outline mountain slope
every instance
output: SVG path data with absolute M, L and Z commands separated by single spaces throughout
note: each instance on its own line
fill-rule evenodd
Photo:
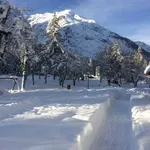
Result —
M 120 46 L 122 50 L 123 51 L 127 53 L 132 52 L 138 49 L 138 45 L 132 41 L 126 38 L 122 37 L 117 34 L 106 29 L 102 27 L 93 20 L 89 20 L 81 17 L 70 10 L 64 10 L 66 11 L 56 12 L 56 16 L 61 18 L 61 20 L 59 20 L 59 24 L 61 28 L 59 32 L 60 32 L 61 36 L 61 40 L 60 41 L 65 48 L 81 54 L 88 57 L 93 57 L 97 51 L 102 50 L 113 45 L 116 41 Z M 54 13 L 44 13 L 46 14 L 41 14 L 31 15 L 29 19 L 29 21 L 34 30 L 36 34 L 37 42 L 41 44 L 46 43 L 46 41 L 50 40 L 50 36 L 49 38 L 48 33 L 49 28 L 48 25 L 51 21 L 53 17 Z
M 150 52 L 150 46 L 143 42 L 139 41 L 137 41 L 136 44 L 140 46 L 142 48 L 149 52 Z

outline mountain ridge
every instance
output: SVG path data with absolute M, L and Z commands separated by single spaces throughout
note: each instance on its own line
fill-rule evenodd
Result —
M 136 41 L 135 43 L 138 45 L 142 48 L 149 52 L 150 52 L 150 45 L 147 44 L 141 41 Z
M 137 50 L 138 49 L 138 45 L 136 43 L 129 39 L 121 36 L 101 26 L 95 21 L 90 19 L 86 19 L 74 13 L 69 9 L 69 10 L 60 11 L 55 13 L 57 17 L 62 17 L 62 18 L 59 22 L 60 27 L 61 27 L 59 31 L 61 35 L 61 43 L 65 48 L 70 49 L 75 52 L 77 52 L 84 56 L 90 57 L 94 57 L 95 54 L 100 50 L 102 50 L 113 45 L 113 44 L 117 42 L 120 46 L 123 52 L 130 53 Z M 36 34 L 37 39 L 38 43 L 42 44 L 46 42 L 46 41 L 50 39 L 48 35 L 48 25 L 51 21 L 53 17 L 54 13 L 46 13 L 42 14 L 38 14 L 32 15 L 28 19 Z M 144 48 L 143 51 L 145 51 Z

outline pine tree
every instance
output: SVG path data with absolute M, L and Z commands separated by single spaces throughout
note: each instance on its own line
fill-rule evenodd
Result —
M 60 35 L 59 31 L 60 27 L 59 22 L 59 17 L 58 19 L 56 13 L 54 13 L 53 18 L 48 25 L 47 30 L 47 31 L 49 35 L 52 39 L 53 40 L 58 42 L 59 37 Z
M 133 54 L 132 55 L 124 56 L 122 63 L 122 72 L 124 79 L 128 82 L 132 82 L 134 85 L 134 87 L 137 87 L 138 82 L 142 76 L 142 75 L 144 71 L 145 65 L 146 67 L 146 62 L 142 56 L 141 53 L 137 52 Z
M 121 74 L 121 62 L 122 58 L 120 50 L 120 46 L 116 43 L 115 43 L 112 48 L 104 48 L 106 49 L 102 51 L 98 53 L 97 52 L 96 59 L 96 60 L 98 64 L 100 67 L 100 74 L 102 77 L 106 77 L 108 81 L 108 85 L 110 85 L 110 82 L 113 81 L 116 83 L 119 83 L 119 79 Z

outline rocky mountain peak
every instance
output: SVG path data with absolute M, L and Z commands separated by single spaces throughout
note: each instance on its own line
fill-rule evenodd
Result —
M 84 18 L 79 15 L 74 13 L 69 9 L 63 11 L 52 13 L 37 14 L 29 16 L 29 21 L 33 29 L 36 34 L 37 42 L 41 44 L 46 43 L 47 40 L 50 40 L 48 33 L 49 26 L 48 26 L 52 20 L 55 14 L 58 19 L 60 16 L 59 23 L 60 27 L 59 32 L 61 34 L 61 38 L 60 42 L 66 49 L 70 49 L 74 52 L 76 52 L 84 56 L 90 57 L 94 57 L 94 56 L 98 51 L 103 50 L 111 46 L 115 43 L 119 44 L 122 51 L 128 53 L 135 51 L 138 49 L 138 45 L 134 42 L 130 40 L 106 29 L 101 26 L 93 20 Z

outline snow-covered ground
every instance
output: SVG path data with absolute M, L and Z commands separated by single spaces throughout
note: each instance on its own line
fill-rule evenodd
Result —
M 150 89 L 134 89 L 133 92 L 134 92 L 131 97 L 132 111 L 133 125 L 133 129 L 135 133 L 136 138 L 139 146 L 139 150 L 150 150 Z
M 72 90 L 68 90 L 65 88 L 58 87 L 58 82 L 49 78 L 47 86 L 45 85 L 43 80 L 36 79 L 36 84 L 32 87 L 30 79 L 28 81 L 26 91 L 22 92 L 17 92 L 11 93 L 7 92 L 11 86 L 11 81 L 0 81 L 0 89 L 3 90 L 4 94 L 0 96 L 0 150 L 149 150 L 150 148 L 150 89 L 144 88 L 140 85 L 142 88 L 135 89 L 127 87 L 122 88 L 116 87 L 108 87 L 104 85 L 99 88 L 97 80 L 90 80 L 90 88 L 88 91 L 86 88 L 87 81 L 83 81 L 77 82 L 77 86 L 70 89 Z M 72 84 L 70 80 L 65 84 Z

